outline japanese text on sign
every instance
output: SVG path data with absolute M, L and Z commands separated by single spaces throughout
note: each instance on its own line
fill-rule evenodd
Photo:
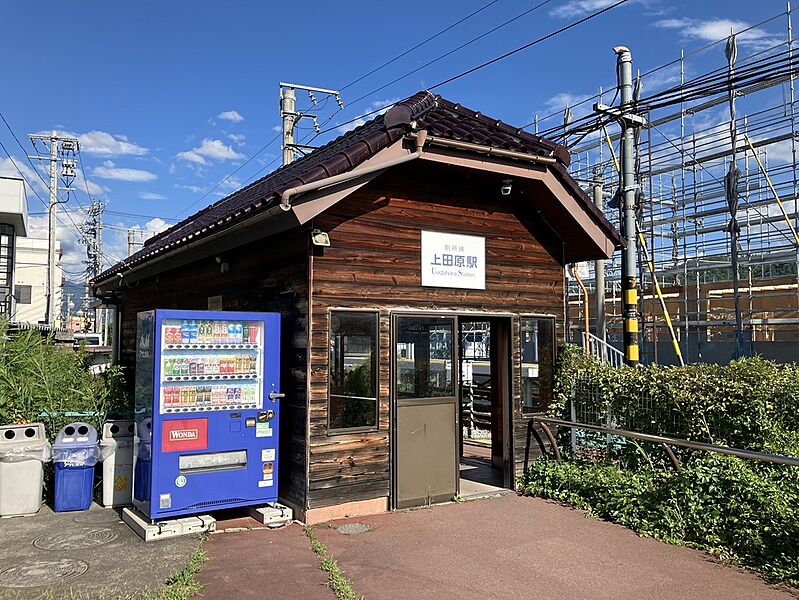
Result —
M 422 286 L 431 287 L 443 287 L 473 289 L 485 289 L 485 239 L 482 237 L 421 231 L 421 256 Z

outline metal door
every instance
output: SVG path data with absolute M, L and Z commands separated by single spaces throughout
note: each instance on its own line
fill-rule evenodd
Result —
M 394 325 L 394 397 L 395 401 L 394 446 L 394 507 L 403 508 L 450 500 L 458 491 L 458 464 L 457 361 L 456 322 L 454 317 L 423 316 L 397 316 Z

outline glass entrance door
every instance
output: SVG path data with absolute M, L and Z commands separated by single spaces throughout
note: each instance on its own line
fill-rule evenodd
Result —
M 395 363 L 394 367 L 395 429 L 395 507 L 400 508 L 422 505 L 450 500 L 458 491 L 458 438 L 457 388 L 456 325 L 454 317 L 402 316 L 395 318 L 394 339 Z

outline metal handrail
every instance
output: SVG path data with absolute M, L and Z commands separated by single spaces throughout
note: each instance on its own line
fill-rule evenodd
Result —
M 589 332 L 586 337 L 588 345 L 588 352 L 595 357 L 602 361 L 610 364 L 615 367 L 620 367 L 624 365 L 624 353 L 597 336 Z
M 675 469 L 679 470 L 679 464 L 669 446 L 675 446 L 710 452 L 714 452 L 764 462 L 794 466 L 799 466 L 799 458 L 788 457 L 761 452 L 741 449 L 657 435 L 636 432 L 558 419 L 538 415 L 532 417 L 528 424 L 528 447 L 529 445 L 529 433 L 531 429 L 537 439 L 543 453 L 546 453 L 542 441 L 532 428 L 533 423 L 540 423 L 550 442 L 557 461 L 561 461 L 560 453 L 554 436 L 547 425 L 552 425 L 560 427 L 575 428 L 660 444 L 665 448 Z

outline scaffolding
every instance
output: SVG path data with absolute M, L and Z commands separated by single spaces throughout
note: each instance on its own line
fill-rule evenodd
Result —
M 637 76 L 637 111 L 647 119 L 636 139 L 638 186 L 637 217 L 644 248 L 638 247 L 642 362 L 678 363 L 662 305 L 670 314 L 678 344 L 687 361 L 725 362 L 737 356 L 759 354 L 780 360 L 799 360 L 799 248 L 795 231 L 799 230 L 797 160 L 797 118 L 795 88 L 797 58 L 790 3 L 785 10 L 745 30 L 692 51 L 681 51 L 679 58 Z M 572 154 L 571 172 L 591 196 L 593 186 L 601 186 L 607 218 L 618 227 L 619 207 L 613 200 L 619 189 L 616 159 L 620 128 L 590 109 L 611 96 L 601 88 L 598 93 L 560 112 L 534 118 L 535 133 L 566 143 Z M 596 288 L 593 263 L 577 267 L 592 298 L 585 302 L 578 280 L 569 278 L 567 321 L 569 338 L 577 343 L 585 337 L 585 310 L 590 311 L 589 328 L 595 331 Z M 619 348 L 623 339 L 620 285 L 620 253 L 605 263 L 605 311 L 608 342 Z M 718 68 L 697 75 L 696 63 L 718 60 Z M 731 250 L 731 228 L 737 229 L 737 257 Z M 738 282 L 733 276 L 732 262 L 738 260 Z M 663 299 L 654 292 L 659 281 Z M 737 347 L 740 330 L 743 352 Z M 655 269 L 647 269 L 647 257 Z

